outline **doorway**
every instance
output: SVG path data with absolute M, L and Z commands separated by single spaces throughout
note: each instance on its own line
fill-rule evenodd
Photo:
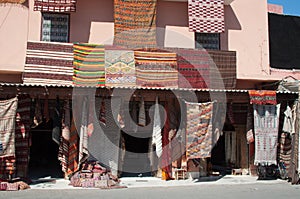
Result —
M 44 122 L 37 127 L 31 130 L 31 138 L 32 142 L 30 150 L 29 170 L 28 174 L 31 179 L 49 178 L 64 178 L 60 163 L 58 159 L 58 153 L 59 145 L 52 140 L 52 119 L 48 123 L 44 123 Z
M 123 132 L 122 134 L 126 151 L 124 157 L 121 176 L 124 177 L 141 177 L 152 176 L 151 172 L 150 159 L 148 154 L 149 150 L 149 144 L 150 138 L 140 137 L 136 137 L 132 135 L 127 134 Z M 140 133 L 142 132 L 137 132 Z

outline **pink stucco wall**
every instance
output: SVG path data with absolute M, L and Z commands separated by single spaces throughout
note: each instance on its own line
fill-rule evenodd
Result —
M 227 16 L 226 20 L 227 26 L 229 26 L 227 34 L 228 34 L 228 49 L 233 50 L 237 52 L 237 77 L 240 79 L 266 79 L 270 78 L 269 65 L 269 48 L 268 31 L 267 8 L 267 1 L 257 0 L 234 0 L 231 4 L 226 10 L 232 10 L 231 14 Z
M 112 22 L 114 21 L 113 14 L 113 0 L 77 0 L 77 10 L 75 13 L 71 13 L 70 36 L 70 42 L 88 42 L 90 35 L 90 31 L 92 22 Z M 100 25 L 99 29 L 103 28 L 103 31 L 106 31 L 106 28 L 110 28 L 105 26 L 101 27 Z
M 278 72 L 271 72 L 269 65 L 269 42 L 268 37 L 267 0 L 233 0 L 231 4 L 225 6 L 225 20 L 226 32 L 221 34 L 221 50 L 231 50 L 237 52 L 237 78 L 243 80 L 280 80 L 287 74 Z M 34 0 L 28 0 L 30 6 L 12 5 L 0 5 L 0 52 L 1 56 L 0 67 L 0 73 L 4 71 L 23 72 L 24 68 L 27 40 L 35 41 L 39 41 L 41 37 L 41 13 L 33 10 L 33 4 Z M 70 42 L 101 42 L 103 41 L 112 42 L 113 34 L 113 0 L 77 0 L 77 11 L 70 14 L 71 23 L 70 26 Z M 159 46 L 170 46 L 176 39 L 178 47 L 193 48 L 194 34 L 188 31 L 188 19 L 187 0 L 158 0 L 157 14 L 158 42 Z M 180 39 L 174 37 L 174 35 L 180 35 Z
M 28 7 L 23 5 L 15 4 L 0 4 L 0 58 L 1 56 L 0 63 L 0 73 L 19 73 L 24 70 L 24 66 L 26 49 L 26 45 L 28 29 Z
M 40 41 L 41 37 L 41 33 L 42 17 L 41 12 L 33 10 L 34 4 L 34 0 L 28 0 L 29 2 L 29 8 L 28 29 L 28 40 L 33 41 Z
M 268 4 L 268 12 L 279 14 L 283 14 L 283 6 L 282 5 L 272 4 Z

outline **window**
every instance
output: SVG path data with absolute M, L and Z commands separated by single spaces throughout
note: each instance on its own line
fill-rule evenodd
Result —
M 196 47 L 196 48 L 200 48 L 216 50 L 220 50 L 220 34 L 218 33 L 195 33 Z
M 42 16 L 42 41 L 59 42 L 69 42 L 69 14 L 43 13 Z

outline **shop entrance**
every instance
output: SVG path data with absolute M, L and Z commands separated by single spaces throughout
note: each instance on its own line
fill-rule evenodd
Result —
M 37 127 L 31 130 L 31 136 L 32 144 L 30 148 L 29 172 L 28 174 L 31 179 L 36 179 L 48 177 L 55 178 L 64 178 L 60 163 L 58 159 L 58 153 L 59 145 L 52 140 L 52 122 L 51 120 L 47 123 L 42 123 Z
M 122 133 L 123 139 L 125 146 L 126 151 L 123 158 L 122 174 L 120 175 L 123 177 L 139 177 L 152 176 L 151 171 L 149 153 L 148 155 L 149 147 L 149 143 L 150 139 L 148 138 L 135 137 L 135 136 L 124 133 Z

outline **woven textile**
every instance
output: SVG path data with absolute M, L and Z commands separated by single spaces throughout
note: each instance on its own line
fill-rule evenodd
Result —
M 156 8 L 157 0 L 114 0 L 114 29 L 115 33 L 114 40 L 114 45 L 123 46 L 133 48 L 156 47 Z
M 135 64 L 134 59 L 134 52 L 132 51 L 128 51 L 106 50 L 105 53 L 105 85 L 114 87 L 115 86 L 124 86 L 129 87 L 136 86 Z
M 73 118 L 70 130 L 70 136 L 68 148 L 67 164 L 66 175 L 69 176 L 74 173 L 78 170 L 78 155 L 79 151 L 78 144 L 79 136 L 77 131 L 76 128 L 74 119 Z
M 0 3 L 16 3 L 21 4 L 25 2 L 27 0 L 0 0 Z
M 289 173 L 291 156 L 292 152 L 292 134 L 296 133 L 295 132 L 294 124 L 294 120 L 292 110 L 289 106 L 288 104 L 287 107 L 284 113 L 284 120 L 282 130 L 279 141 L 279 160 L 283 162 L 284 162 L 286 169 L 287 173 Z
M 300 138 L 299 131 L 299 116 L 300 106 L 299 102 L 296 101 L 293 106 L 292 110 L 293 116 L 293 118 L 295 118 L 294 124 L 295 128 L 295 132 L 296 133 L 292 134 L 292 149 L 290 162 L 290 166 L 288 176 L 289 177 L 292 184 L 298 184 L 300 183 L 299 168 L 299 136 Z
M 105 84 L 105 63 L 104 58 L 105 54 L 103 45 L 90 44 L 82 43 L 77 43 L 79 44 L 74 44 L 74 69 L 73 82 L 75 86 L 104 86 Z
M 138 50 L 134 51 L 135 60 L 136 68 L 136 75 L 137 81 L 136 79 L 137 86 L 154 87 L 161 87 L 178 88 L 178 79 L 177 62 L 177 58 L 176 53 L 170 52 L 164 52 L 157 50 L 153 49 L 149 51 L 143 50 Z
M 8 100 L 0 101 L 0 142 L 2 146 L 1 148 L 0 155 L 0 175 L 6 175 L 14 173 L 15 167 L 15 123 L 17 107 L 18 100 L 17 98 L 13 98 Z
M 106 109 L 105 100 L 106 99 L 102 98 L 100 108 L 99 121 L 104 125 L 106 125 Z
M 186 102 L 187 110 L 186 138 L 186 153 L 187 159 L 206 158 L 211 156 L 212 144 L 212 122 L 213 106 L 213 102 L 201 103 L 192 103 Z
M 62 169 L 62 171 L 66 173 L 68 168 L 68 160 L 70 133 L 70 105 L 68 100 L 65 100 L 64 105 L 63 116 L 62 121 L 62 134 L 60 138 L 60 143 L 59 148 L 58 159 L 61 163 Z
M 276 91 L 258 90 L 249 90 L 250 104 L 260 104 L 258 105 L 269 104 L 275 105 L 277 104 L 276 97 Z
M 236 159 L 237 159 L 236 155 L 237 141 L 237 135 L 235 131 L 226 131 L 225 134 L 225 155 L 226 163 L 232 164 L 236 164 Z
M 162 127 L 160 113 L 159 105 L 158 101 L 158 97 L 156 97 L 156 101 L 155 105 L 154 114 L 153 128 L 152 137 L 152 144 L 156 146 L 156 153 L 157 157 L 160 157 L 162 154 L 162 137 L 161 135 Z
M 76 0 L 35 0 L 34 3 L 34 11 L 51 12 L 75 12 L 76 10 Z
M 291 134 L 284 132 L 282 132 L 279 141 L 279 160 L 282 162 L 284 162 L 286 168 L 286 172 L 289 173 L 290 164 L 292 149 L 292 139 Z
M 189 30 L 194 32 L 211 33 L 218 33 L 223 32 L 225 31 L 224 14 L 224 0 L 189 0 L 188 2 L 189 24 Z
M 15 132 L 15 144 L 16 162 L 17 176 L 20 177 L 26 177 L 27 175 L 29 160 L 30 151 L 29 148 L 29 134 L 31 121 L 30 119 L 30 115 L 31 99 L 29 95 L 22 95 L 18 96 L 18 104 L 16 121 Z
M 139 110 L 138 121 L 138 125 L 142 126 L 146 126 L 146 119 L 145 104 L 144 99 L 142 96 L 139 106 Z
M 179 76 L 178 85 L 181 88 L 208 88 L 209 86 L 209 80 L 211 60 L 206 50 L 186 49 L 169 49 L 177 53 L 177 59 Z
M 89 155 L 88 146 L 88 131 L 87 127 L 88 123 L 88 98 L 86 97 L 84 97 L 82 101 L 82 111 L 80 128 L 79 136 L 80 134 L 79 147 L 79 163 L 80 165 L 86 161 Z
M 255 159 L 254 164 L 257 165 L 259 164 L 263 165 L 267 165 L 276 164 L 277 151 L 278 133 L 279 118 L 280 110 L 280 104 L 276 105 L 258 105 L 254 104 L 254 121 L 255 143 Z
M 236 88 L 236 81 L 237 77 L 236 68 L 237 70 L 236 61 L 236 52 L 232 51 L 217 51 L 209 50 L 208 52 L 213 63 L 210 68 L 210 88 L 221 89 L 224 84 L 224 88 L 228 89 L 232 88 Z
M 72 85 L 73 65 L 73 45 L 66 43 L 40 42 L 27 42 L 27 50 L 25 67 L 23 76 L 23 80 L 25 84 L 30 84 L 53 85 Z
M 169 108 L 168 104 L 166 102 L 165 107 L 166 113 L 165 124 L 163 128 L 162 139 L 162 155 L 161 159 L 162 171 L 162 180 L 168 180 L 172 179 L 172 168 L 171 170 L 172 163 L 171 156 L 172 156 L 170 147 L 171 145 L 169 138 L 170 127 Z
M 294 121 L 295 117 L 294 119 L 291 108 L 290 108 L 288 104 L 287 107 L 285 111 L 284 112 L 284 118 L 282 130 L 284 132 L 291 133 L 291 134 L 295 133 Z

